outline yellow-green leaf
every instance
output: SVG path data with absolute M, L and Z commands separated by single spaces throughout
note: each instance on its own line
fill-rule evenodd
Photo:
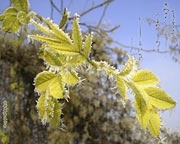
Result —
M 56 129 L 60 124 L 60 119 L 61 111 L 61 107 L 60 103 L 56 100 L 55 99 L 54 105 L 55 103 L 53 113 L 54 114 L 52 118 L 51 117 L 50 122 Z
M 160 137 L 159 136 L 160 131 L 161 123 L 160 117 L 158 113 L 154 108 L 151 112 L 150 116 L 149 125 L 148 123 L 148 128 L 151 134 L 156 137 Z
M 2 30 L 5 31 L 14 33 L 19 31 L 20 27 L 20 25 L 19 21 L 18 21 L 16 16 L 13 15 L 11 16 L 12 15 L 5 17 L 2 23 Z
M 148 86 L 155 85 L 160 82 L 159 81 L 159 80 L 151 71 L 147 70 L 139 70 L 139 71 L 135 73 L 132 77 L 132 80 L 137 84 L 141 86 Z
M 149 88 L 145 88 L 145 91 L 148 95 L 152 105 L 154 105 L 156 108 L 161 109 L 168 109 L 173 108 L 176 104 L 176 102 L 165 92 L 161 89 L 157 87 L 147 87 Z
M 26 25 L 24 24 L 28 24 L 28 23 L 30 19 L 31 18 L 27 17 L 27 14 L 25 12 L 22 11 L 18 12 L 17 17 L 17 19 L 18 19 L 20 23 Z
M 69 36 L 60 29 L 59 28 L 58 26 L 51 21 L 47 19 L 44 19 L 44 22 L 48 25 L 49 29 L 53 31 L 53 33 L 57 36 L 55 37 L 59 38 L 60 41 L 63 41 L 68 44 L 72 45 L 72 42 Z
M 48 88 L 49 88 L 49 94 L 56 99 L 64 98 L 63 97 L 63 88 L 64 88 L 61 76 L 59 75 L 55 77 L 51 82 Z
M 35 84 L 36 88 L 38 91 L 38 92 L 42 92 L 46 91 L 50 83 L 55 79 L 56 79 L 57 75 L 51 72 L 50 72 L 45 71 L 40 73 L 36 76 L 35 80 Z
M 12 15 L 16 16 L 18 12 L 15 8 L 11 7 L 10 7 L 6 9 L 3 14 L 4 16 L 8 16 L 11 15 L 12 17 Z
M 117 87 L 121 96 L 122 96 L 122 97 L 124 101 L 127 97 L 126 92 L 127 88 L 125 83 L 122 77 L 118 76 L 116 79 Z
M 61 29 L 66 25 L 69 15 L 69 13 L 67 9 L 65 8 L 63 12 L 63 15 L 61 20 L 59 24 L 59 28 Z
M 84 55 L 88 58 L 91 51 L 92 37 L 92 36 L 93 35 L 89 34 L 86 39 L 84 45 L 83 52 L 84 50 Z
M 61 71 L 61 75 L 63 79 L 64 82 L 68 85 L 73 85 L 77 84 L 80 80 L 77 73 L 76 72 L 71 70 L 71 71 L 66 70 L 62 69 Z
M 39 114 L 40 117 L 43 123 L 50 122 L 54 127 L 58 127 L 60 123 L 61 107 L 58 101 L 49 95 L 47 94 L 49 93 L 43 93 L 39 98 L 37 102 L 37 107 Z
M 123 69 L 121 70 L 119 74 L 122 76 L 125 76 L 130 74 L 135 71 L 135 70 L 137 66 L 137 65 L 136 61 L 134 57 L 129 56 L 129 58 Z
M 78 55 L 74 55 L 70 57 L 67 57 L 66 61 L 65 66 L 70 67 L 74 67 L 72 66 L 76 67 L 83 64 L 85 62 L 86 58 L 83 56 L 79 54 Z
M 82 48 L 82 37 L 81 30 L 79 26 L 79 22 L 77 14 L 76 16 L 75 14 L 74 18 L 72 32 L 72 37 L 74 44 L 75 48 L 80 52 Z
M 132 89 L 135 96 L 135 100 L 134 102 L 136 109 L 137 113 L 141 113 L 139 114 L 144 115 L 146 112 L 149 106 L 149 99 L 147 95 L 144 90 L 145 89 L 143 89 L 137 85 L 133 82 L 128 82 L 129 87 Z
M 54 43 L 48 43 L 47 46 L 49 48 L 56 51 L 57 52 L 64 55 L 72 55 L 70 56 L 75 55 L 79 55 L 79 52 L 74 49 L 73 45 L 71 45 L 64 43 L 58 43 L 60 44 Z
M 58 53 L 54 52 L 51 50 L 45 49 L 47 50 L 44 50 L 43 54 L 44 53 L 42 57 L 43 57 L 44 60 L 49 64 L 55 66 L 62 66 L 63 64 L 63 60 L 65 60 L 65 57 L 57 54 Z M 63 59 L 60 58 L 63 57 Z
M 43 119 L 45 112 L 45 103 L 44 105 L 45 98 L 45 94 L 43 93 L 39 98 L 37 102 L 37 108 L 41 119 L 42 117 Z
M 28 12 L 29 9 L 29 5 L 28 0 L 12 0 L 12 3 L 14 7 L 20 11 Z

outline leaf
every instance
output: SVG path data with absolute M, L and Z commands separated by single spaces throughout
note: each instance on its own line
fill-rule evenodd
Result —
M 122 96 L 122 97 L 124 101 L 127 97 L 126 92 L 127 88 L 125 83 L 122 77 L 118 76 L 116 79 L 117 87 L 121 96 Z
M 37 107 L 39 114 L 40 117 L 44 125 L 46 122 L 50 122 L 54 127 L 58 127 L 60 123 L 61 107 L 58 101 L 52 97 L 47 94 L 49 93 L 43 93 L 39 98 L 37 103 Z
M 59 28 L 58 26 L 49 20 L 48 19 L 44 19 L 44 22 L 48 25 L 49 29 L 53 31 L 53 32 L 59 40 L 63 41 L 68 44 L 72 45 L 72 42 L 69 36 L 60 29 Z
M 45 112 L 45 107 L 44 103 L 45 99 L 45 94 L 43 93 L 39 98 L 37 102 L 37 108 L 41 119 L 42 117 L 43 119 Z
M 29 8 L 29 5 L 28 0 L 12 0 L 12 3 L 15 8 L 20 11 L 28 12 Z
M 43 56 L 42 56 L 45 61 L 49 64 L 55 66 L 62 66 L 63 64 L 63 60 L 65 60 L 65 57 L 64 56 L 61 56 L 51 50 L 46 49 L 45 51 L 44 49 L 44 52 Z M 62 57 L 63 59 L 60 58 Z
M 53 98 L 58 99 L 63 98 L 63 91 L 64 85 L 63 87 L 62 79 L 60 75 L 57 75 L 59 76 L 55 76 L 57 77 L 53 79 L 48 88 L 49 88 L 49 93 Z
M 27 17 L 27 14 L 25 12 L 21 11 L 19 13 L 18 11 L 17 18 L 20 23 L 26 25 L 24 24 L 28 24 L 28 23 L 30 19 L 31 18 Z
M 79 81 L 80 83 L 80 78 L 79 78 L 77 73 L 76 72 L 71 70 L 72 71 L 69 71 L 62 69 L 60 74 L 61 74 L 62 77 L 64 82 L 68 85 L 74 85 L 78 83 Z
M 161 89 L 157 87 L 147 87 L 149 88 L 145 88 L 145 91 L 148 95 L 150 99 L 152 106 L 153 104 L 156 108 L 161 109 L 169 109 L 175 107 L 176 103 L 168 94 Z
M 81 31 L 79 25 L 78 16 L 76 15 L 75 14 L 74 18 L 72 32 L 72 37 L 74 44 L 75 48 L 80 52 L 82 48 L 82 36 Z
M 151 134 L 156 137 L 159 137 L 161 122 L 160 117 L 158 113 L 154 108 L 151 112 L 150 118 L 148 126 L 148 128 Z
M 86 60 L 86 58 L 84 56 L 80 55 L 72 55 L 74 56 L 67 57 L 66 61 L 65 66 L 70 67 L 76 67 L 83 64 Z
M 119 75 L 124 76 L 128 75 L 135 71 L 135 70 L 137 66 L 136 61 L 134 57 L 129 56 L 129 58 L 123 69 L 120 71 Z
M 3 14 L 5 17 L 10 15 L 11 17 L 12 15 L 16 16 L 18 12 L 15 8 L 11 7 L 10 7 L 6 9 Z
M 136 108 L 137 113 L 139 113 L 143 116 L 146 112 L 149 106 L 149 100 L 147 95 L 144 90 L 137 85 L 133 82 L 128 82 L 129 87 L 133 90 L 133 92 L 135 95 L 135 99 L 134 103 Z
M 54 105 L 55 103 L 54 108 L 53 114 L 54 114 L 50 121 L 50 122 L 56 129 L 60 124 L 60 116 L 62 112 L 61 111 L 61 105 L 60 104 L 56 99 Z
M 69 13 L 66 8 L 65 8 L 63 12 L 63 15 L 61 20 L 59 24 L 59 28 L 61 29 L 66 25 L 69 15 Z
M 84 54 L 86 57 L 87 59 L 89 57 L 91 50 L 92 39 L 92 35 L 90 34 L 89 34 L 86 39 L 84 45 L 84 49 L 83 47 Z
M 59 39 L 49 37 L 45 36 L 42 36 L 37 34 L 35 35 L 30 35 L 31 38 L 41 41 L 47 43 L 52 43 L 61 44 L 61 40 L 60 42 Z
M 14 33 L 19 31 L 20 27 L 20 24 L 18 20 L 17 21 L 17 17 L 12 15 L 12 16 L 5 17 L 2 23 L 2 30 L 5 31 Z
M 159 80 L 151 71 L 147 70 L 141 70 L 137 72 L 132 76 L 132 80 L 137 84 L 141 86 L 150 86 L 155 85 L 160 82 L 159 81 Z
M 49 43 L 48 45 L 47 43 L 47 47 L 63 55 L 71 55 L 71 56 L 75 55 L 79 55 L 79 51 L 78 53 L 75 49 L 74 51 L 74 47 L 65 43 L 58 44 L 54 43 L 53 44 Z
M 50 83 L 55 79 L 56 79 L 57 75 L 51 72 L 44 71 L 44 72 L 39 73 L 36 77 L 34 81 L 35 81 L 35 85 L 37 90 L 39 91 L 37 92 L 41 92 L 39 93 L 46 91 Z

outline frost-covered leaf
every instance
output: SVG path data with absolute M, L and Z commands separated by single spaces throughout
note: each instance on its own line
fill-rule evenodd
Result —
M 59 54 L 70 55 L 79 55 L 79 53 L 76 49 L 75 50 L 73 45 L 71 45 L 64 43 L 58 43 L 60 44 L 56 43 L 47 43 L 47 47 L 52 49 L 55 50 L 55 51 L 61 53 Z
M 64 88 L 61 76 L 59 75 L 55 77 L 51 82 L 48 87 L 49 91 L 49 94 L 53 97 L 57 99 L 63 98 L 63 88 Z
M 176 103 L 168 94 L 161 89 L 157 87 L 147 87 L 149 88 L 145 88 L 145 91 L 148 95 L 152 105 L 154 105 L 156 108 L 161 109 L 169 109 L 175 107 Z
M 60 119 L 61 111 L 61 107 L 60 103 L 56 100 L 55 99 L 54 105 L 55 103 L 54 108 L 53 114 L 54 114 L 52 118 L 50 119 L 50 123 L 55 127 L 57 128 L 60 124 Z
M 35 80 L 35 84 L 36 88 L 38 91 L 38 92 L 42 92 L 46 91 L 50 83 L 55 79 L 56 79 L 57 75 L 51 72 L 50 72 L 45 71 L 40 73 L 36 76 Z
M 137 66 L 136 61 L 134 57 L 129 56 L 129 58 L 123 69 L 121 70 L 119 74 L 122 76 L 125 76 L 130 74 L 135 71 L 135 70 Z
M 19 13 L 18 11 L 17 18 L 20 23 L 25 25 L 26 23 L 27 25 L 30 19 L 30 17 L 27 17 L 27 14 L 25 12 L 21 11 Z
M 50 65 L 57 66 L 62 66 L 63 65 L 63 61 L 65 61 L 65 58 L 62 54 L 62 56 L 57 53 L 52 51 L 53 50 L 46 50 L 48 49 L 44 50 L 42 58 Z
M 137 84 L 141 86 L 148 86 L 155 85 L 160 82 L 159 81 L 159 80 L 151 71 L 147 70 L 141 70 L 137 72 L 132 76 L 132 80 Z
M 47 94 L 49 93 L 43 93 L 39 98 L 37 102 L 37 107 L 39 114 L 39 115 L 41 119 L 44 124 L 47 122 L 50 122 L 54 127 L 58 127 L 60 123 L 61 107 L 58 101 L 52 97 Z
M 139 114 L 144 115 L 146 112 L 149 106 L 149 100 L 148 96 L 145 92 L 144 89 L 143 89 L 137 85 L 133 82 L 129 82 L 128 84 L 130 88 L 131 88 L 135 96 L 135 100 L 134 102 L 136 109 L 137 113 L 141 113 Z
M 72 45 L 72 42 L 69 36 L 65 33 L 54 23 L 50 20 L 46 19 L 44 19 L 44 22 L 48 25 L 49 29 L 53 31 L 53 33 L 57 36 L 55 37 L 59 38 L 60 41 L 65 41 L 63 42 L 71 45 Z
M 70 67 L 76 67 L 84 63 L 86 59 L 84 56 L 80 55 L 72 55 L 74 56 L 67 57 L 66 61 L 65 66 Z
M 152 109 L 150 114 L 150 118 L 148 126 L 148 128 L 151 134 L 156 137 L 160 137 L 159 136 L 160 131 L 161 123 L 160 117 L 158 113 L 155 109 Z
M 126 92 L 127 88 L 125 83 L 122 77 L 118 76 L 116 79 L 117 87 L 121 96 L 122 96 L 122 97 L 124 101 L 127 97 Z
M 72 32 L 72 37 L 74 44 L 75 48 L 80 52 L 82 48 L 82 37 L 81 30 L 79 26 L 79 22 L 77 14 L 76 16 L 75 14 L 74 18 Z
M 86 39 L 84 45 L 83 49 L 84 53 L 84 55 L 88 58 L 90 54 L 91 50 L 92 39 L 92 35 L 90 34 L 89 34 Z
M 60 74 L 61 74 L 62 77 L 64 82 L 68 85 L 73 85 L 77 84 L 80 80 L 80 78 L 79 78 L 77 73 L 76 72 L 71 70 L 71 71 L 66 70 L 62 69 Z
M 63 15 L 61 20 L 59 24 L 59 28 L 62 29 L 66 24 L 68 20 L 69 14 L 68 10 L 65 8 L 63 12 Z
M 29 4 L 28 0 L 12 0 L 12 3 L 15 8 L 20 11 L 28 12 L 29 8 Z
M 14 33 L 18 32 L 20 28 L 20 24 L 16 16 L 12 15 L 5 17 L 2 23 L 2 30 L 5 31 Z

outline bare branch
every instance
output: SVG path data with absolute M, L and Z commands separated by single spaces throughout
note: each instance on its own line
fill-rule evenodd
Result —
M 57 13 L 58 11 L 61 15 L 62 13 L 62 11 L 54 4 L 53 0 L 50 0 L 50 4 L 56 9 Z
M 171 52 L 167 50 L 161 51 L 163 50 L 153 49 L 143 49 L 138 47 L 130 46 L 122 44 L 117 41 L 112 41 L 115 43 L 120 46 L 124 48 L 126 48 L 139 51 L 148 52 L 153 52 L 165 54 Z
M 99 26 L 100 26 L 105 15 L 107 9 L 109 5 L 109 3 L 106 5 L 105 5 L 102 15 L 97 25 L 97 28 L 99 28 Z

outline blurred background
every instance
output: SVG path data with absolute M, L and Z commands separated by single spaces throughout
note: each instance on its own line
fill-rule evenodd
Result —
M 177 101 L 177 105 L 174 110 L 161 112 L 163 122 L 161 139 L 155 139 L 147 131 L 142 131 L 135 117 L 134 107 L 132 105 L 132 96 L 124 108 L 120 100 L 120 95 L 114 93 L 112 88 L 113 83 L 104 76 L 88 75 L 84 72 L 80 72 L 81 77 L 86 79 L 83 85 L 78 87 L 74 87 L 70 89 L 70 102 L 66 103 L 63 110 L 64 115 L 62 119 L 64 120 L 64 126 L 59 129 L 54 129 L 48 125 L 43 126 L 39 119 L 36 107 L 36 102 L 38 95 L 34 92 L 33 79 L 37 73 L 46 70 L 42 60 L 38 56 L 40 43 L 28 40 L 27 35 L 33 33 L 39 33 L 39 31 L 31 27 L 22 27 L 18 35 L 0 31 L 0 107 L 0 137 L 8 139 L 9 143 L 21 144 L 22 143 L 32 144 L 37 143 L 44 144 L 48 143 L 57 144 L 145 144 L 165 143 L 170 144 L 180 144 L 180 115 L 180 95 L 180 75 L 180 11 L 180 1 L 176 0 L 169 0 L 155 1 L 149 0 L 145 1 L 141 0 L 128 0 L 124 1 L 120 0 L 57 0 L 29 0 L 31 9 L 43 17 L 50 17 L 55 23 L 59 23 L 64 8 L 68 8 L 71 17 L 77 12 L 80 16 L 80 25 L 84 34 L 91 32 L 95 33 L 94 34 L 91 58 L 98 60 L 106 60 L 112 65 L 120 69 L 127 60 L 127 53 L 136 57 L 140 62 L 141 68 L 149 69 L 155 73 L 161 80 L 160 86 L 171 95 Z M 7 128 L 3 128 L 3 107 L 5 101 L 7 101 Z M 0 0 L 0 13 L 3 13 L 4 10 L 12 4 L 9 0 Z M 72 20 L 70 20 L 65 31 L 70 32 Z

